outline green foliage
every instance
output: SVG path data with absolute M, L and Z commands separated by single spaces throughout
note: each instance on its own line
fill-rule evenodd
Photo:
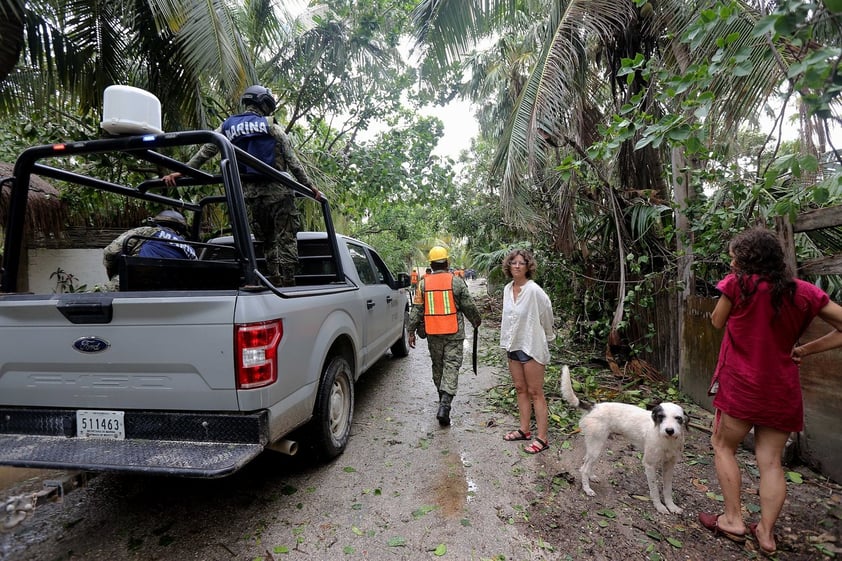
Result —
M 54 293 L 82 293 L 87 291 L 87 285 L 83 284 L 79 285 L 77 277 L 59 267 L 50 275 L 50 279 L 56 279 L 56 288 L 54 289 Z

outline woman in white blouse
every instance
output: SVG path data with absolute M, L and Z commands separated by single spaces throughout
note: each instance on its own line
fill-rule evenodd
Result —
M 510 252 L 503 261 L 502 268 L 505 275 L 513 280 L 504 287 L 500 342 L 500 346 L 507 351 L 509 369 L 515 386 L 521 426 L 503 436 L 505 441 L 532 440 L 523 448 L 525 452 L 533 454 L 549 449 L 548 432 L 548 411 L 544 390 L 545 367 L 550 358 L 548 343 L 555 338 L 551 301 L 542 288 L 531 279 L 536 269 L 536 262 L 529 250 L 517 249 Z M 533 411 L 536 424 L 536 434 L 533 440 L 530 426 Z

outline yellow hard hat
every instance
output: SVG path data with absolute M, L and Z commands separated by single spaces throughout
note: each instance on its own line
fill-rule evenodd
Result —
M 443 247 L 439 246 L 435 246 L 430 249 L 428 258 L 430 262 L 437 261 L 443 261 L 448 259 L 448 255 L 447 250 Z

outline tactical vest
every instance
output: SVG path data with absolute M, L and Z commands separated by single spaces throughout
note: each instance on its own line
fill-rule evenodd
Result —
M 142 257 L 151 257 L 173 259 L 196 259 L 197 257 L 193 248 L 186 244 L 173 242 L 183 241 L 183 238 L 172 232 L 167 230 L 161 230 L 152 236 L 155 240 L 145 240 L 141 245 L 138 255 Z M 162 241 L 164 240 L 174 240 L 172 241 Z
M 428 335 L 446 335 L 458 333 L 458 320 L 456 303 L 452 285 L 453 281 L 453 274 L 442 272 L 424 276 L 424 312 L 425 330 Z
M 269 165 L 275 168 L 275 140 L 269 133 L 270 124 L 267 118 L 253 113 L 245 113 L 231 116 L 223 122 L 222 130 L 226 137 L 236 146 Z M 257 172 L 251 167 L 240 163 L 241 172 L 252 173 Z

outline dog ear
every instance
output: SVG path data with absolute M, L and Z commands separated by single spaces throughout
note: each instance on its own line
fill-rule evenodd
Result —
M 657 404 L 652 410 L 651 416 L 653 421 L 656 426 L 660 424 L 664 417 L 663 407 L 661 404 Z

